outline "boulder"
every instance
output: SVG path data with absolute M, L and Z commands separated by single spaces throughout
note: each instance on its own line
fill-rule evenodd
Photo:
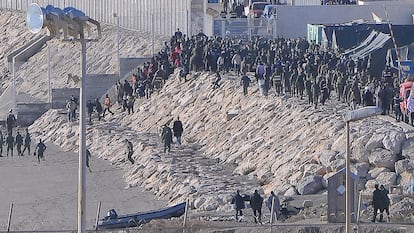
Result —
M 382 172 L 377 176 L 376 180 L 379 184 L 390 185 L 395 185 L 397 180 L 397 175 L 393 172 Z
M 299 183 L 297 187 L 297 190 L 299 194 L 304 195 L 310 194 L 314 194 L 318 192 L 323 189 L 322 183 L 322 179 L 323 179 L 321 176 L 313 175 L 306 177 L 301 181 Z
M 317 164 L 307 164 L 305 165 L 304 166 L 303 177 L 305 177 L 311 175 L 317 175 L 322 176 L 326 174 L 326 168 L 324 166 Z
M 368 141 L 365 146 L 366 150 L 370 151 L 380 148 L 384 147 L 383 146 L 383 142 L 382 142 L 385 136 L 386 135 L 382 134 L 374 133 Z
M 399 174 L 397 181 L 397 183 L 403 187 L 403 191 L 406 193 L 410 193 L 411 187 L 411 180 L 413 179 L 414 175 L 414 173 L 412 172 L 401 172 L 403 173 Z
M 369 163 L 363 162 L 362 163 L 358 163 L 353 167 L 351 167 L 351 171 L 357 175 L 357 176 L 361 178 L 365 178 L 368 177 L 368 172 L 370 168 L 370 167 Z
M 385 136 L 382 141 L 384 148 L 389 150 L 393 152 L 395 154 L 400 154 L 401 152 L 402 146 L 406 140 L 406 135 L 404 132 L 392 131 L 391 132 L 391 133 Z
M 383 167 L 379 167 L 381 168 L 375 168 L 371 169 L 368 173 L 370 177 L 370 178 L 375 179 L 377 178 L 380 173 L 385 172 L 389 172 L 390 170 L 390 169 Z
M 283 195 L 286 196 L 293 196 L 298 194 L 298 192 L 295 187 L 291 186 L 293 187 L 291 187 L 285 191 Z
M 410 158 L 408 159 L 413 160 L 414 158 L 414 138 L 410 138 L 409 140 L 406 140 L 402 146 L 402 151 L 401 155 L 406 158 Z
M 395 163 L 395 171 L 398 176 L 404 172 L 408 172 L 413 171 L 414 167 L 412 163 L 407 159 L 403 159 L 405 160 L 400 160 L 396 162 Z
M 370 163 L 376 167 L 383 167 L 387 168 L 391 170 L 394 170 L 394 164 L 397 159 L 397 157 L 392 151 L 384 149 L 379 148 L 374 150 L 373 150 L 369 156 L 368 157 Z
M 321 151 L 319 156 L 318 159 L 321 165 L 326 167 L 330 167 L 331 163 L 331 162 L 335 160 L 335 157 L 337 153 L 336 151 L 323 150 L 325 151 Z

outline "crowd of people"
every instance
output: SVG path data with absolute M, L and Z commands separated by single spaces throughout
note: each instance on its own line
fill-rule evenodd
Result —
M 2 130 L 0 130 L 0 157 L 13 157 L 14 148 L 15 150 L 16 148 L 17 156 L 22 157 L 27 149 L 27 155 L 30 156 L 31 147 L 31 143 L 32 139 L 28 129 L 26 128 L 24 137 L 18 128 L 14 137 L 13 134 L 13 130 L 17 125 L 17 120 L 14 114 L 12 109 L 10 109 L 6 119 L 7 136 L 3 136 Z M 40 164 L 40 159 L 45 160 L 44 156 L 44 152 L 46 149 L 46 147 L 40 138 L 39 144 L 37 144 L 33 155 L 36 156 L 37 154 L 38 161 Z M 6 156 L 3 155 L 3 146 L 6 146 Z

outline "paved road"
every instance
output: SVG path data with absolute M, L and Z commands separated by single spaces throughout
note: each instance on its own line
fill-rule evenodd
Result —
M 45 154 L 46 160 L 39 163 L 34 155 L 21 157 L 0 157 L 0 231 L 7 230 L 7 221 L 10 203 L 14 202 L 14 206 L 11 224 L 11 230 L 23 230 L 32 231 L 72 229 L 77 229 L 77 177 L 78 165 L 77 154 L 70 152 L 63 152 L 56 146 L 46 142 L 48 148 Z M 123 170 L 112 165 L 107 161 L 92 157 L 91 162 L 92 173 L 87 172 L 87 203 L 86 207 L 87 229 L 92 229 L 95 223 L 98 200 L 102 201 L 101 216 L 105 215 L 108 209 L 115 208 L 121 214 L 154 209 L 166 206 L 164 201 L 154 200 L 154 195 L 136 187 L 126 189 L 126 184 L 122 177 L 124 173 Z

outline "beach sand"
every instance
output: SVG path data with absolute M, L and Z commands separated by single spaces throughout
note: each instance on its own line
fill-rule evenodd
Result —
M 69 152 L 64 152 L 56 145 L 46 142 L 47 149 L 45 153 L 45 160 L 39 164 L 33 153 L 29 157 L 26 150 L 25 157 L 18 157 L 15 149 L 13 157 L 0 157 L 0 177 L 1 181 L 0 202 L 0 231 L 6 231 L 10 202 L 14 204 L 11 223 L 11 231 L 29 231 L 72 230 L 77 229 L 77 202 L 78 160 L 77 153 Z M 123 176 L 123 170 L 101 159 L 92 156 L 90 163 L 92 172 L 87 171 L 86 210 L 86 229 L 93 229 L 96 217 L 98 201 L 102 202 L 100 218 L 106 214 L 107 210 L 113 208 L 117 210 L 118 214 L 123 214 L 160 208 L 166 206 L 166 201 L 156 200 L 153 194 L 143 191 L 140 187 L 127 188 Z M 34 146 L 32 142 L 32 152 Z

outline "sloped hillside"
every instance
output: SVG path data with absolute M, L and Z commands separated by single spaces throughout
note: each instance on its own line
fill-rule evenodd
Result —
M 191 76 L 188 82 L 179 81 L 177 72 L 167 81 L 160 94 L 154 94 L 150 100 L 140 100 L 135 103 L 135 114 L 128 115 L 118 109 L 116 116 L 108 116 L 104 122 L 91 125 L 88 129 L 88 142 L 94 153 L 125 168 L 126 172 L 125 178 L 131 186 L 140 185 L 173 202 L 183 201 L 189 196 L 193 201 L 193 206 L 200 210 L 231 210 L 229 199 L 236 188 L 248 193 L 261 187 L 266 194 L 275 189 L 280 195 L 309 194 L 325 192 L 327 178 L 345 166 L 345 130 L 342 115 L 349 108 L 344 104 L 331 99 L 326 105 L 316 109 L 307 105 L 304 100 L 294 97 L 259 96 L 256 86 L 251 86 L 249 96 L 243 96 L 240 86 L 230 74 L 225 78 L 221 87 L 215 90 L 210 85 L 216 76 L 205 73 L 198 73 Z M 361 178 L 361 186 L 366 194 L 370 194 L 375 183 L 390 185 L 401 184 L 408 191 L 413 168 L 411 157 L 413 153 L 413 130 L 402 123 L 394 123 L 389 116 L 377 116 L 351 124 L 352 170 Z M 39 136 L 63 146 L 69 150 L 76 150 L 78 133 L 76 125 L 66 123 L 65 117 L 51 110 L 31 126 L 31 130 L 39 132 Z M 159 130 L 161 126 L 177 116 L 184 122 L 184 146 L 174 146 L 171 153 L 165 155 L 159 137 Z M 131 165 L 126 159 L 124 139 L 133 140 L 135 150 L 134 158 L 138 163 Z M 403 197 L 393 199 L 393 203 L 399 202 Z
M 32 57 L 16 71 L 16 85 L 18 94 L 25 93 L 40 101 L 47 101 L 48 86 L 47 71 L 48 67 L 47 52 L 47 47 L 50 47 L 51 60 L 50 64 L 51 80 L 51 84 L 52 88 L 75 87 L 73 82 L 67 83 L 67 75 L 71 74 L 80 76 L 80 43 L 68 42 L 63 42 L 59 39 L 51 39 L 44 48 Z M 0 57 L 1 61 L 0 72 L 0 89 L 4 89 L 10 85 L 11 79 L 10 75 L 6 76 L 8 70 L 7 57 L 10 53 L 27 43 L 38 36 L 29 32 L 26 26 L 25 19 L 25 13 L 13 11 L 0 10 L 0 30 L 2 33 L 0 39 Z M 117 73 L 117 58 L 116 27 L 106 24 L 102 26 L 102 39 L 96 42 L 91 42 L 87 44 L 87 74 L 113 74 Z M 151 35 L 120 29 L 120 54 L 121 58 L 150 56 L 152 52 Z M 158 52 L 166 38 L 157 38 L 155 48 Z M 38 35 L 48 35 L 47 29 L 43 29 Z

